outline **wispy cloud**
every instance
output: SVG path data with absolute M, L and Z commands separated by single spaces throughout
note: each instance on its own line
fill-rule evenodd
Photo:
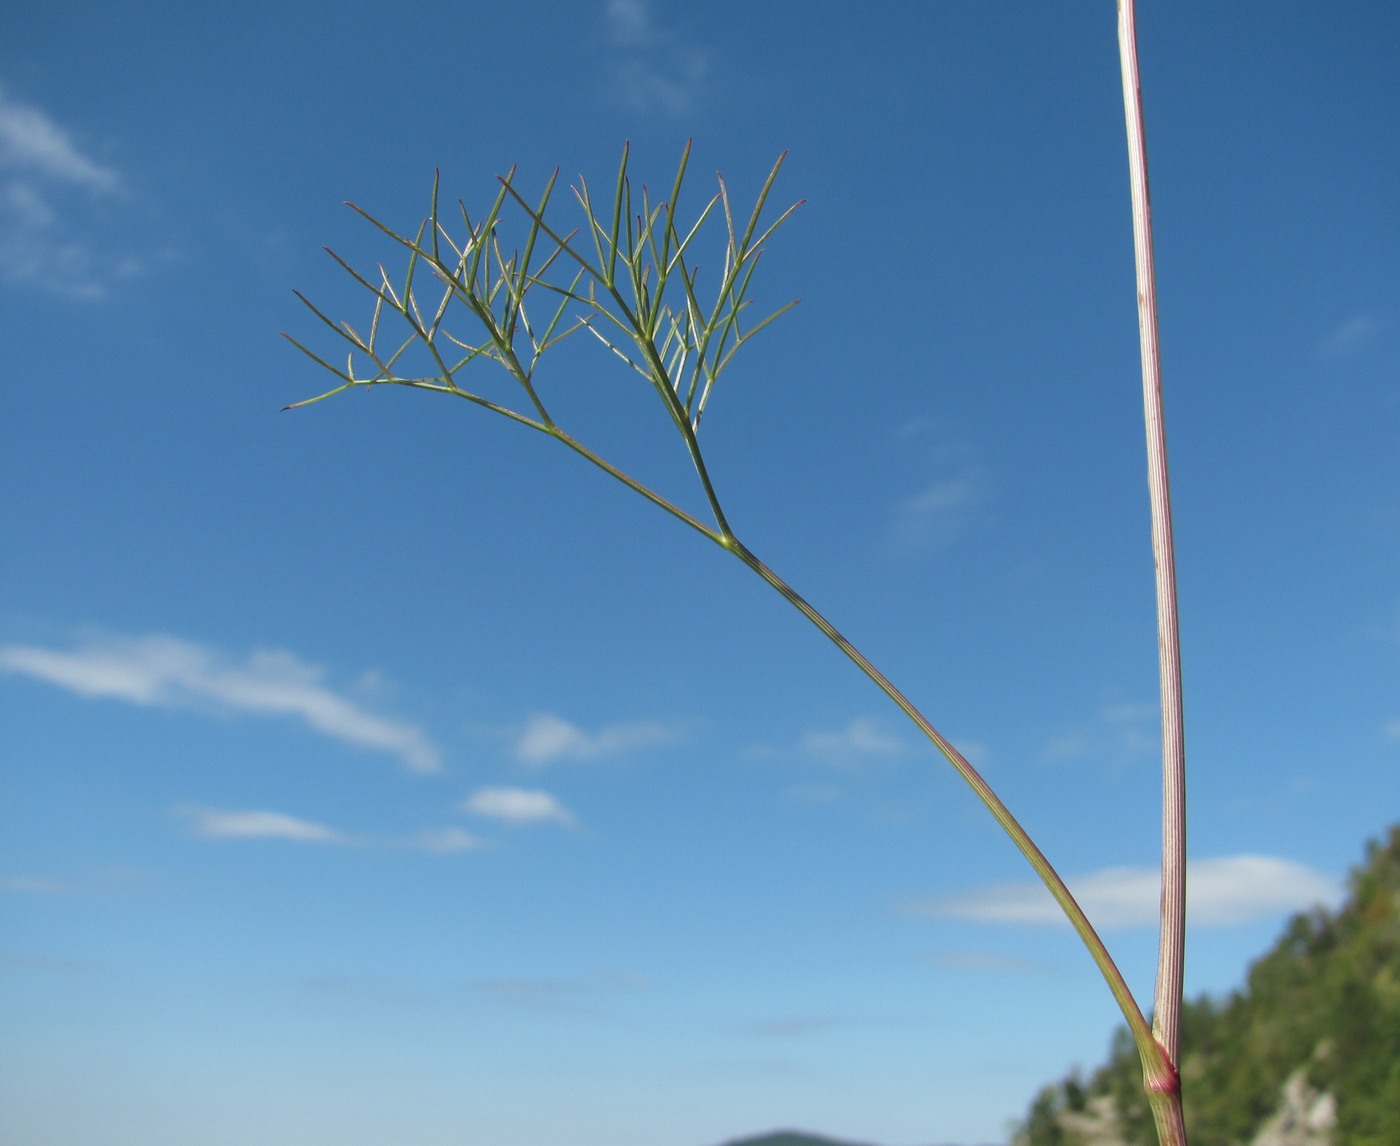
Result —
M 139 638 L 109 638 L 65 651 L 18 645 L 0 646 L 0 671 L 28 676 L 91 698 L 110 698 L 148 707 L 208 709 L 228 714 L 293 717 L 323 735 L 360 747 L 388 752 L 413 771 L 426 773 L 440 771 L 439 753 L 425 733 L 414 725 L 372 714 L 322 683 L 324 671 L 284 651 L 259 651 L 237 664 L 206 647 L 176 638 L 154 636 Z
M 1325 335 L 1319 345 L 1319 355 L 1325 359 L 1335 359 L 1348 356 L 1360 350 L 1371 341 L 1378 331 L 1379 325 L 1371 313 L 1360 313 L 1339 324 Z
M 855 1025 L 852 1020 L 834 1017 L 818 1016 L 797 1016 L 760 1021 L 751 1025 L 748 1029 L 753 1033 L 766 1038 L 797 1039 Z
M 508 977 L 480 980 L 475 986 L 509 1004 L 531 1010 L 561 1013 L 583 1013 L 593 1009 L 588 1001 L 599 996 L 645 990 L 651 985 L 644 976 L 627 973 L 611 973 L 573 980 L 554 980 Z
M 894 511 L 893 530 L 895 543 L 904 549 L 921 549 L 946 546 L 954 542 L 966 531 L 976 509 L 988 499 L 985 480 L 980 469 L 967 466 L 961 473 L 938 480 L 896 504 Z
M 449 827 L 424 831 L 408 840 L 409 846 L 432 853 L 445 855 L 480 849 L 488 845 L 483 840 L 460 828 Z
M 211 840 L 283 840 L 297 843 L 404 848 L 441 855 L 455 854 L 487 846 L 485 841 L 457 827 L 429 829 L 401 838 L 375 838 L 354 836 L 322 823 L 271 810 L 221 810 L 191 805 L 175 808 L 175 814 L 186 821 L 193 837 Z
M 0 90 L 0 167 L 6 170 L 27 171 L 55 181 L 82 187 L 98 193 L 115 193 L 122 189 L 122 179 L 115 170 L 97 163 L 79 151 L 68 134 L 38 108 L 13 101 Z
M 904 743 L 887 731 L 879 721 L 869 718 L 855 718 L 840 730 L 818 730 L 809 732 L 802 737 L 799 747 L 803 755 L 830 763 L 844 764 L 874 757 L 886 757 L 898 755 L 904 750 Z
M 1334 905 L 1343 895 L 1339 881 L 1298 863 L 1275 857 L 1246 855 L 1194 861 L 1188 865 L 1188 919 L 1195 926 L 1230 926 L 1251 923 L 1319 905 Z M 908 915 L 945 917 L 985 923 L 1068 926 L 1061 911 L 1038 880 L 994 885 L 964 894 L 914 901 L 903 907 Z M 1107 869 L 1066 881 L 1096 928 L 1109 930 L 1156 926 L 1159 908 L 1160 886 L 1157 869 L 1120 867 Z
M 30 874 L 0 875 L 0 893 L 41 896 L 69 895 L 94 896 L 124 896 L 137 895 L 149 890 L 159 880 L 155 874 L 141 869 L 120 865 L 91 868 L 60 878 Z
M 83 235 L 78 220 L 91 221 L 95 208 L 129 198 L 121 173 L 84 153 L 71 135 L 39 107 L 12 99 L 0 87 L 0 280 L 9 285 L 31 287 L 71 298 L 99 298 L 106 294 L 112 282 L 144 272 L 143 262 L 134 256 L 103 253 L 92 237 Z
M 1400 741 L 1400 718 L 1387 723 L 1384 730 L 1386 737 L 1391 740 Z
M 0 876 L 0 892 L 34 895 L 48 895 L 61 894 L 69 890 L 69 886 L 64 882 L 50 878 L 22 875 Z
M 543 714 L 531 717 L 517 739 L 514 751 L 517 759 L 527 765 L 539 767 L 559 761 L 582 761 L 603 759 L 673 742 L 679 738 L 681 732 L 677 728 L 656 722 L 613 723 L 591 733 L 553 714 Z
M 925 961 L 944 969 L 985 973 L 1012 974 L 1041 973 L 1047 970 L 1044 966 L 1033 961 L 994 953 L 961 951 L 937 951 L 926 956 Z
M 485 818 L 498 820 L 513 825 L 553 823 L 569 826 L 575 823 L 573 815 L 551 795 L 545 791 L 506 787 L 492 787 L 478 790 L 462 804 L 462 809 L 467 813 Z
M 0 970 L 20 972 L 62 975 L 83 975 L 92 973 L 100 965 L 87 961 L 45 957 L 21 956 L 0 956 Z
M 658 26 L 649 0 L 607 0 L 604 12 L 605 33 L 609 51 L 608 88 L 611 99 L 634 112 L 679 118 L 694 110 L 710 68 L 709 54 L 701 47 L 685 43 L 674 33 Z
M 887 730 L 883 722 L 869 717 L 857 717 L 838 729 L 811 729 L 789 747 L 756 746 L 747 750 L 750 756 L 760 759 L 792 759 L 805 760 L 845 770 L 854 770 L 877 760 L 888 759 L 902 755 L 906 749 L 906 743 Z M 836 789 L 814 789 L 793 789 L 796 794 L 810 793 L 819 799 L 835 798 Z
M 1154 705 L 1142 703 L 1119 703 L 1103 706 L 1088 724 L 1064 731 L 1047 741 L 1041 753 L 1042 762 L 1054 764 L 1085 759 L 1099 759 L 1118 765 L 1124 765 L 1156 752 L 1160 744 L 1160 714 Z
M 826 783 L 827 784 L 797 784 L 789 786 L 785 792 L 786 799 L 793 803 L 809 805 L 828 805 L 837 803 L 842 797 L 842 790 L 838 785 Z
M 199 808 L 184 808 L 179 811 L 189 822 L 193 835 L 208 839 L 280 839 L 303 843 L 349 843 L 348 837 L 324 825 L 277 812 L 259 810 L 237 811 L 221 811 Z

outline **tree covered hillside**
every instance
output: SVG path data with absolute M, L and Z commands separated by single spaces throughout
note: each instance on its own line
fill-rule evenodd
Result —
M 1334 914 L 1320 909 L 1294 917 L 1274 948 L 1250 967 L 1245 987 L 1221 1001 L 1203 997 L 1186 1005 L 1182 1019 L 1182 1070 L 1187 1128 L 1192 1146 L 1239 1146 L 1262 1141 L 1355 1146 L 1396 1146 L 1400 1141 L 1400 827 L 1396 825 L 1384 844 L 1370 843 L 1365 864 L 1352 873 L 1348 901 Z M 1125 1028 L 1115 1035 L 1109 1059 L 1087 1082 L 1074 1075 L 1040 1092 L 1016 1138 L 1018 1146 L 1148 1146 L 1156 1141 L 1141 1085 L 1138 1058 Z

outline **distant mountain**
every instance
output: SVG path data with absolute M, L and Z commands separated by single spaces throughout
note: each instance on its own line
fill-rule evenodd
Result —
M 867 1146 L 869 1145 L 788 1130 L 729 1141 L 723 1146 Z
M 1317 911 L 1294 916 L 1274 948 L 1250 967 L 1245 987 L 1220 1001 L 1203 997 L 1184 1006 L 1181 1023 L 1184 1112 L 1191 1146 L 1397 1146 L 1400 1142 L 1400 827 L 1396 825 L 1385 842 L 1368 845 L 1366 863 L 1352 873 L 1349 898 L 1337 912 Z M 1156 1141 L 1142 1088 L 1137 1054 L 1125 1028 L 1118 1031 L 1107 1062 L 1086 1081 L 1075 1074 L 1040 1091 L 1016 1138 L 1016 1146 L 1148 1146 Z
M 844 1141 L 793 1131 L 779 1131 L 763 1135 L 735 1140 L 725 1143 L 724 1146 L 866 1146 L 861 1144 Z

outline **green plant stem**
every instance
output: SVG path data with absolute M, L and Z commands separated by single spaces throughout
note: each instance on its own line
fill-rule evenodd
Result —
M 582 181 L 579 193 L 600 262 L 594 267 L 542 218 L 553 179 L 538 207 L 531 207 L 506 177 L 489 216 L 474 228 L 467 219 L 469 237 L 451 267 L 438 257 L 437 185 L 433 193 L 433 250 L 422 248 L 423 229 L 411 240 L 366 217 L 412 253 L 401 299 L 386 282 L 382 291 L 345 266 L 377 299 L 368 343 L 346 325 L 343 330 L 311 306 L 318 318 L 353 346 L 351 363 L 344 372 L 292 341 L 344 383 L 309 403 L 354 387 L 394 384 L 456 395 L 554 439 L 733 555 L 793 606 L 890 698 L 953 766 L 1035 870 L 1087 948 L 1121 1010 L 1142 1059 L 1144 1081 L 1163 1146 L 1185 1146 L 1176 1063 L 1176 1037 L 1180 1000 L 1180 910 L 1172 933 L 1164 913 L 1164 953 L 1175 934 L 1175 987 L 1168 973 L 1158 976 L 1158 1031 L 1148 1023 L 1100 937 L 1058 873 L 974 767 L 873 664 L 822 615 L 737 539 L 727 520 L 697 440 L 697 426 L 712 384 L 736 349 L 787 306 L 741 336 L 736 321 L 762 242 L 793 210 L 786 211 L 751 249 L 750 242 L 781 162 L 773 167 L 741 240 L 736 234 L 726 188 L 719 192 L 729 238 L 725 277 L 710 320 L 702 321 L 691 274 L 681 256 L 696 228 L 682 238 L 669 214 L 659 251 L 653 234 L 664 207 L 652 209 L 643 191 L 644 216 L 633 229 L 624 149 L 610 232 L 598 222 Z M 694 467 L 714 524 L 707 523 L 671 502 L 586 447 L 551 419 L 532 384 L 533 368 L 570 301 L 586 307 L 624 332 L 640 354 L 641 366 L 583 316 L 569 329 L 587 325 L 611 350 L 649 380 L 665 404 Z M 660 297 L 673 266 L 671 240 L 686 294 L 684 315 L 667 318 L 683 351 L 694 327 L 695 370 L 705 375 L 704 390 L 693 408 L 694 381 L 683 401 L 667 370 L 665 348 L 655 341 L 665 324 Z M 495 360 L 523 387 L 538 417 L 533 418 L 457 386 L 455 371 L 480 354 Z M 1154 539 L 1166 538 L 1166 549 L 1158 548 L 1159 595 L 1171 576 L 1169 508 L 1161 528 L 1165 489 L 1164 444 L 1160 430 L 1160 384 L 1154 372 L 1156 406 L 1148 405 L 1150 471 L 1153 475 Z M 490 341 L 476 348 L 452 338 L 469 353 L 456 367 L 448 366 L 435 343 L 450 298 L 456 296 L 485 327 Z M 541 285 L 563 297 L 542 345 L 529 333 L 533 352 L 527 367 L 514 350 L 517 318 L 524 322 L 524 297 L 531 285 Z M 532 221 L 525 257 L 506 259 L 493 233 L 496 219 L 507 196 L 517 201 Z M 449 290 L 428 323 L 412 294 L 413 270 L 419 257 L 426 257 Z M 380 311 L 387 304 L 409 323 L 414 336 L 386 362 L 373 349 Z M 1165 865 L 1164 887 L 1181 885 L 1179 778 L 1167 780 L 1167 838 L 1179 845 Z M 415 341 L 422 342 L 438 371 L 436 379 L 395 376 L 392 363 Z M 579 265 L 580 271 L 568 288 L 548 284 L 540 275 L 562 252 Z M 1180 719 L 1179 669 L 1168 675 L 1163 661 L 1164 724 L 1175 714 L 1178 751 Z M 528 270 L 535 239 L 543 232 L 557 247 L 538 273 Z M 1137 112 L 1139 146 L 1132 153 L 1135 212 L 1140 184 L 1145 213 L 1145 166 L 1140 153 L 1141 110 Z M 1139 287 L 1139 299 L 1151 316 L 1151 344 L 1155 369 L 1155 311 L 1151 308 L 1150 238 L 1147 247 L 1147 288 Z M 372 378 L 354 378 L 353 351 L 368 354 L 378 370 Z M 488 242 L 499 270 L 495 285 L 477 275 Z M 618 257 L 622 257 L 635 295 L 630 305 L 616 285 Z M 1170 627 L 1163 623 L 1164 658 L 1169 629 L 1175 657 L 1175 596 L 1171 597 Z M 496 316 L 494 299 L 501 288 L 509 293 L 501 319 Z M 655 258 L 654 282 L 641 260 L 643 247 Z M 620 245 L 623 210 L 628 217 L 625 254 Z M 1174 709 L 1167 701 L 1169 675 L 1177 689 Z M 1141 276 L 1144 227 L 1136 225 Z M 600 285 L 616 311 L 595 296 L 593 283 Z M 592 278 L 587 293 L 578 292 L 579 275 Z M 706 353 L 717 330 L 720 339 L 707 365 Z M 1126 38 L 1131 45 L 1131 4 L 1128 0 Z M 724 342 L 732 328 L 736 341 L 726 354 Z M 1149 337 L 1144 317 L 1145 381 Z M 1125 96 L 1129 85 L 1125 47 Z M 1134 121 L 1130 99 L 1130 141 Z
M 517 417 L 518 421 L 547 434 L 652 503 L 691 527 L 737 558 L 779 594 L 821 632 L 911 720 L 951 764 L 1033 867 L 1076 931 L 1103 976 L 1139 1047 L 1150 1047 L 1153 1053 L 1143 1055 L 1151 1084 L 1159 1089 L 1175 1084 L 1175 1069 L 1164 1056 L 1114 960 L 1070 890 L 1027 832 L 972 764 L 948 741 L 898 688 L 820 612 L 763 562 L 724 526 L 714 529 L 611 464 L 555 424 L 543 425 Z M 470 397 L 466 392 L 415 383 L 416 387 Z
M 1153 1012 L 1153 1036 L 1156 1047 L 1174 1067 L 1180 1062 L 1180 1025 L 1184 964 L 1186 856 L 1184 725 L 1171 506 L 1168 477 L 1148 179 L 1133 0 L 1118 0 L 1118 33 L 1129 155 L 1149 483 L 1158 617 L 1163 766 L 1162 888 L 1159 957 Z M 1148 1049 L 1139 1040 L 1139 1050 L 1144 1058 L 1145 1086 L 1162 1146 L 1186 1146 L 1179 1077 L 1173 1068 L 1170 1087 L 1155 1086 L 1147 1068 Z
M 1094 927 L 1062 879 L 1020 823 L 973 766 L 875 666 L 817 610 L 734 537 L 719 542 L 775 590 L 814 625 L 876 685 L 936 747 L 969 786 L 1035 870 L 1068 919 L 1096 963 L 1137 1042 L 1156 1045 L 1146 1021 L 1122 975 Z M 1175 1073 L 1159 1054 L 1152 1068 L 1153 1078 L 1160 1084 Z
M 657 506 L 684 522 L 736 557 L 787 601 L 853 662 L 926 736 L 965 781 L 1032 866 L 1070 922 L 1102 974 L 1140 1049 L 1151 1048 L 1143 1056 L 1149 1086 L 1158 1091 L 1175 1088 L 1176 1072 L 1173 1063 L 1165 1057 L 1114 960 L 1069 888 L 1023 827 L 972 764 L 947 740 L 900 690 L 823 615 L 723 526 L 712 528 L 617 468 L 556 426 L 537 427 Z

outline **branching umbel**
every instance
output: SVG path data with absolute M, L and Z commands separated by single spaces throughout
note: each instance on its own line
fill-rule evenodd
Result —
M 476 223 L 460 205 L 460 238 L 440 213 L 436 179 L 429 218 L 409 238 L 354 208 L 409 253 L 406 271 L 398 287 L 381 265 L 374 280 L 331 255 L 375 299 L 367 334 L 333 321 L 303 297 L 303 301 L 350 349 L 341 370 L 293 338 L 294 344 L 341 380 L 338 386 L 298 407 L 356 387 L 392 384 L 451 394 L 550 436 L 709 538 L 748 567 L 810 621 L 908 717 L 955 768 L 1039 875 L 1094 959 L 1127 1021 L 1142 1057 L 1147 1087 L 1179 1111 L 1175 1064 L 1158 1043 L 1105 946 L 1060 876 L 975 768 L 872 663 L 823 616 L 740 541 L 725 516 L 698 442 L 699 428 L 716 383 L 741 346 L 794 304 L 747 323 L 748 294 L 763 245 L 797 205 L 764 226 L 763 213 L 783 160 L 776 162 L 741 230 L 724 181 L 690 226 L 680 226 L 676 210 L 690 153 L 687 145 L 668 199 L 654 203 L 645 189 L 633 197 L 625 149 L 609 210 L 600 213 L 584 180 L 573 190 L 584 215 L 582 227 L 563 232 L 545 218 L 557 178 L 553 176 L 534 205 L 516 190 L 513 172 L 505 177 L 490 211 Z M 553 418 L 535 374 L 546 351 L 584 329 L 646 381 L 664 405 L 704 488 L 712 522 L 695 517 L 594 452 Z M 473 387 L 465 373 L 481 359 L 493 361 L 520 387 L 515 406 L 489 399 Z M 724 250 L 717 283 L 704 295 L 694 250 L 719 225 Z M 524 214 L 523 244 L 510 251 L 501 237 L 506 210 Z M 389 315 L 406 323 L 409 333 L 385 334 Z
M 298 292 L 298 297 L 349 346 L 345 368 L 338 368 L 289 335 L 295 345 L 341 380 L 341 386 L 293 406 L 304 406 L 352 388 L 391 384 L 449 393 L 556 438 L 717 541 L 733 540 L 696 439 L 715 384 L 744 344 L 796 302 L 751 323 L 747 321 L 748 293 L 765 242 L 796 208 L 796 203 L 759 231 L 764 209 L 783 160 L 776 162 L 740 231 L 725 182 L 683 231 L 675 216 L 691 148 L 687 144 L 668 200 L 654 203 L 645 187 L 634 201 L 625 147 L 610 211 L 601 215 L 583 178 L 573 190 L 584 216 L 584 226 L 563 234 L 545 219 L 558 174 L 552 175 L 534 206 L 516 190 L 513 171 L 505 177 L 490 211 L 476 223 L 459 202 L 461 232 L 458 238 L 440 211 L 436 177 L 429 216 L 411 237 L 397 232 L 351 203 L 351 207 L 408 252 L 407 269 L 398 288 L 381 264 L 374 282 L 331 251 L 337 263 L 375 298 L 367 335 L 346 322 L 336 323 Z M 701 480 L 715 523 L 705 525 L 593 454 L 554 420 L 536 382 L 536 368 L 546 351 L 583 328 L 650 384 L 665 405 Z M 518 408 L 490 400 L 471 387 L 463 372 L 483 357 L 502 366 L 523 394 Z M 702 233 L 715 218 L 723 221 L 724 245 L 718 284 L 704 299 L 693 254 Z M 515 207 L 526 217 L 522 246 L 505 253 L 503 213 Z M 386 312 L 406 322 L 408 332 L 384 336 Z

